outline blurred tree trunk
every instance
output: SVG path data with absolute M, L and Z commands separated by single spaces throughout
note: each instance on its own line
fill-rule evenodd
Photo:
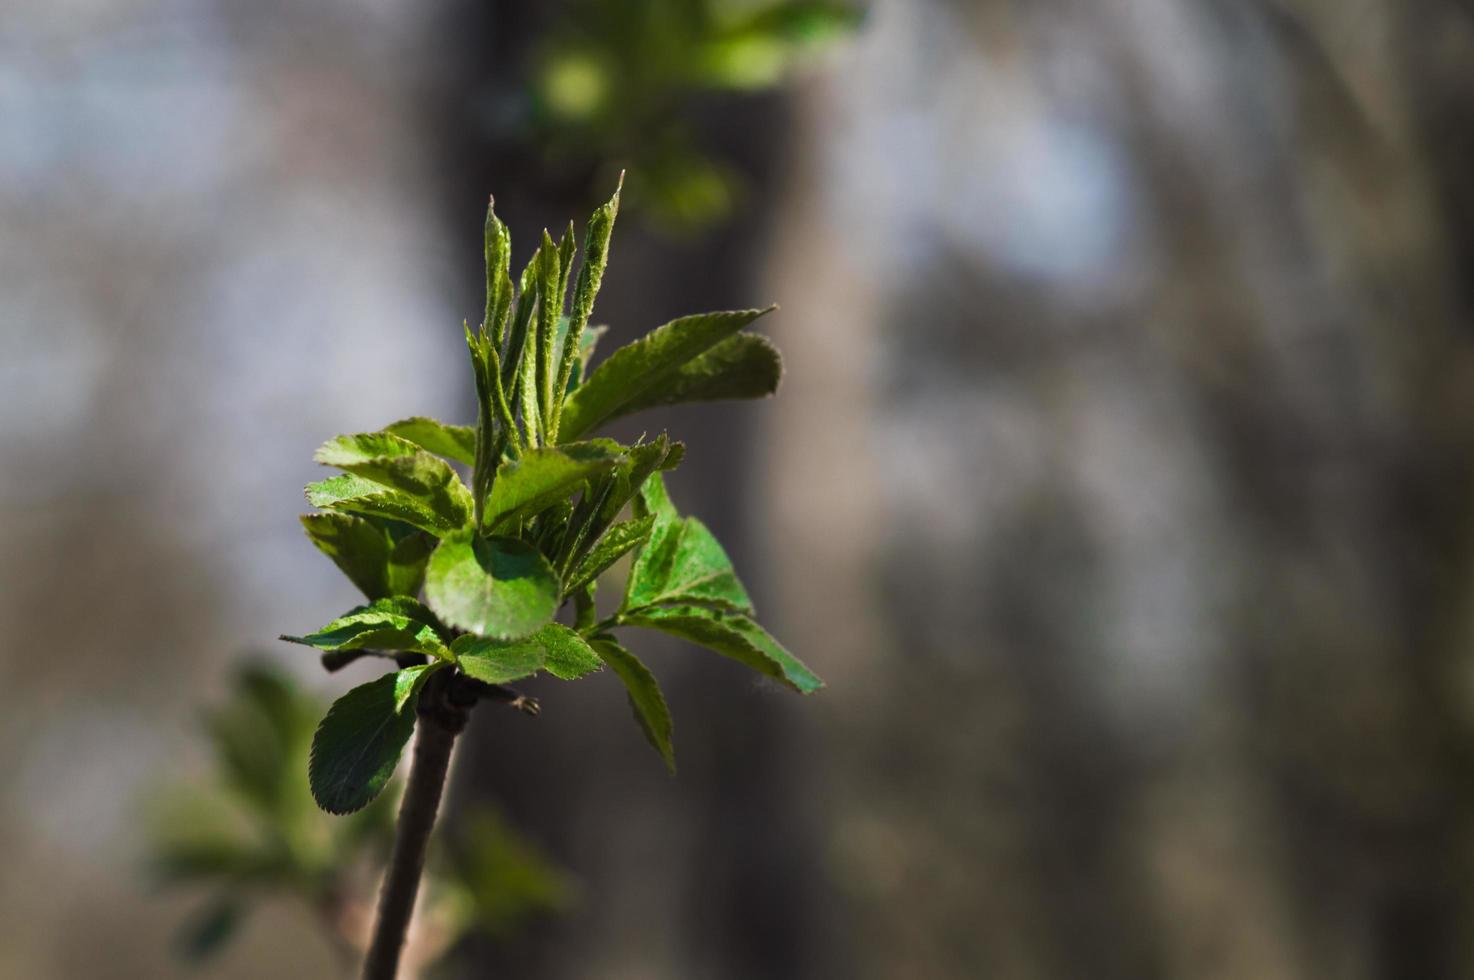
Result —
M 776 336 L 791 369 L 788 394 L 766 435 L 765 510 L 780 622 L 832 684 L 820 706 L 835 759 L 832 840 L 859 977 L 1442 977 L 1473 976 L 1469 689 L 1474 371 L 1470 348 L 1472 12 L 1465 3 L 1050 2 L 879 4 L 849 83 L 811 91 L 799 110 L 803 135 L 774 272 L 789 312 Z
M 789 748 L 793 706 L 773 691 L 756 692 L 739 667 L 652 635 L 639 641 L 666 692 L 676 720 L 679 779 L 671 781 L 632 725 L 622 687 L 608 675 L 575 685 L 533 683 L 546 708 L 536 723 L 487 711 L 466 733 L 451 810 L 462 812 L 483 800 L 499 808 L 583 882 L 582 902 L 573 913 L 506 944 L 477 943 L 469 953 L 473 974 L 561 977 L 802 977 L 824 972 L 811 926 L 823 878 L 811 868 L 814 846 L 796 785 L 805 754 Z M 461 308 L 476 312 L 482 305 L 481 218 L 489 192 L 513 231 L 515 268 L 527 260 L 539 229 L 582 220 L 613 187 L 590 187 L 590 174 L 549 165 L 517 135 L 496 127 L 518 95 L 525 64 L 558 5 L 455 2 L 443 12 L 443 73 L 425 99 L 432 132 L 442 147 L 446 228 L 464 262 Z M 711 102 L 694 121 L 702 140 L 758 188 L 731 222 L 689 241 L 657 236 L 626 206 L 611 249 L 611 266 L 593 318 L 610 326 L 602 354 L 673 317 L 703 310 L 752 307 L 769 299 L 756 291 L 760 250 L 775 212 L 762 188 L 776 180 L 787 128 L 780 98 Z M 692 449 L 670 484 L 680 507 L 699 514 L 728 545 L 739 568 L 752 567 L 746 477 L 752 406 L 719 405 L 675 415 L 649 412 L 617 431 L 628 438 L 665 429 Z M 765 584 L 749 574 L 748 583 L 761 602 Z

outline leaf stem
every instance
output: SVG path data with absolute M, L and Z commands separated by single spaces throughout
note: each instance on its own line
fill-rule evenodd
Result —
M 455 742 L 466 721 L 467 707 L 453 704 L 448 697 L 449 670 L 440 677 L 432 677 L 421 695 L 418 728 L 412 764 L 399 816 L 392 858 L 383 884 L 374 932 L 361 975 L 364 980 L 394 980 L 412 913 Z

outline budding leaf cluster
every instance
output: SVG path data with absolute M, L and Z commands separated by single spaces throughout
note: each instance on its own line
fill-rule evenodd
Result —
M 319 512 L 302 517 L 309 538 L 368 599 L 311 634 L 282 638 L 318 649 L 330 670 L 367 654 L 392 659 L 398 669 L 349 692 L 332 705 L 313 738 L 308 775 L 315 800 L 330 813 L 350 813 L 370 803 L 390 779 L 417 721 L 420 697 L 436 673 L 496 686 L 543 672 L 571 681 L 607 667 L 625 685 L 636 722 L 673 770 L 672 719 L 655 677 L 615 632 L 628 626 L 668 633 L 727 656 L 805 695 L 823 683 L 757 623 L 751 602 L 721 544 L 698 519 L 677 513 L 661 476 L 681 463 L 685 446 L 663 434 L 628 445 L 591 434 L 607 422 L 650 407 L 715 399 L 764 397 L 775 392 L 782 371 L 778 353 L 766 339 L 745 329 L 768 310 L 709 313 L 675 319 L 616 351 L 589 370 L 600 329 L 589 323 L 606 266 L 619 193 L 589 218 L 576 274 L 573 224 L 556 243 L 548 233 L 516 281 L 510 276 L 510 232 L 489 207 L 485 226 L 486 306 L 481 326 L 464 330 L 478 395 L 476 425 L 453 425 L 422 417 L 403 419 L 375 432 L 337 436 L 317 449 L 316 460 L 343 472 L 306 488 L 307 499 Z M 599 620 L 593 596 L 601 574 L 629 554 L 631 571 L 616 611 Z M 571 626 L 554 618 L 571 603 Z

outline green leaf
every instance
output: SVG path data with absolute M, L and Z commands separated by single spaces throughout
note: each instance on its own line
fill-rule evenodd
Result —
M 434 615 L 418 601 L 402 595 L 378 599 L 367 605 L 358 607 L 314 633 L 302 637 L 283 635 L 283 640 L 329 651 L 340 651 L 367 648 L 425 653 L 438 658 L 447 656 Z
M 304 514 L 300 519 L 309 538 L 370 600 L 391 594 L 387 575 L 390 547 L 389 535 L 366 519 L 341 513 Z
M 704 603 L 743 613 L 752 613 L 752 604 L 722 546 L 705 526 L 694 517 L 680 518 L 670 502 L 660 474 L 651 474 L 640 490 L 642 506 L 655 520 L 650 534 L 631 571 L 622 608 L 627 611 L 662 603 Z
M 448 660 L 435 660 L 425 664 L 415 665 L 401 669 L 395 675 L 394 705 L 396 712 L 402 712 L 410 705 L 417 704 L 419 695 L 426 681 L 438 670 L 447 665 Z
M 407 496 L 352 474 L 344 474 L 307 485 L 304 491 L 309 502 L 316 507 L 373 518 L 379 518 L 401 522 L 437 534 L 448 530 L 440 519 L 425 507 Z
M 413 732 L 416 716 L 414 710 L 397 710 L 398 671 L 355 688 L 334 702 L 318 727 L 313 739 L 309 764 L 309 781 L 313 796 L 322 809 L 332 814 L 346 814 L 361 809 L 376 797 L 393 775 L 404 746 Z
M 585 481 L 608 470 L 621 460 L 622 454 L 610 444 L 590 442 L 528 450 L 520 459 L 503 462 L 499 468 L 484 515 L 484 525 L 488 528 L 504 527 L 530 518 L 547 507 L 569 496 Z
M 551 623 L 530 637 L 542 646 L 545 654 L 543 669 L 562 680 L 574 680 L 600 669 L 601 661 L 582 636 L 573 629 L 558 623 Z
M 563 407 L 559 432 L 562 439 L 576 438 L 609 420 L 625 413 L 627 404 L 647 402 L 666 387 L 682 368 L 767 312 L 765 309 L 703 314 L 681 318 L 666 324 L 614 352 L 569 397 Z
M 429 557 L 436 543 L 436 538 L 415 528 L 403 527 L 407 532 L 394 543 L 390 550 L 386 576 L 390 594 L 415 597 L 422 589 Z M 392 540 L 396 531 L 391 529 L 389 533 Z
M 509 271 L 511 245 L 509 228 L 494 213 L 494 201 L 489 201 L 484 228 L 484 254 L 486 278 L 486 308 L 482 328 L 484 333 L 490 335 L 493 345 L 499 349 L 503 341 L 512 297 L 512 286 Z
M 565 586 L 564 593 L 572 593 L 593 581 L 623 555 L 642 544 L 647 539 L 656 520 L 655 515 L 651 515 L 612 525 L 573 572 Z
M 446 424 L 430 418 L 416 416 L 397 421 L 385 427 L 383 431 L 408 441 L 432 453 L 468 465 L 474 465 L 476 432 L 472 426 Z
M 429 557 L 431 539 L 421 531 L 396 522 L 390 527 L 388 522 L 340 513 L 331 512 L 301 516 L 301 521 L 309 537 L 370 600 L 393 595 L 416 595 L 422 585 L 425 565 Z
M 544 229 L 542 245 L 539 251 L 538 284 L 538 320 L 536 342 L 537 364 L 537 401 L 544 432 L 546 432 L 554 409 L 552 398 L 554 374 L 553 353 L 558 319 L 563 313 L 563 296 L 560 288 L 560 252 L 548 233 Z
M 618 412 L 622 415 L 662 405 L 730 399 L 750 399 L 770 396 L 776 392 L 782 375 L 781 356 L 768 339 L 758 334 L 742 332 L 728 338 L 685 365 L 660 387 L 648 389 L 643 395 L 624 404 Z
M 691 641 L 744 664 L 759 672 L 775 678 L 802 694 L 809 694 L 823 687 L 823 681 L 783 647 L 755 622 L 745 616 L 726 614 L 705 607 L 693 606 L 675 606 L 643 609 L 620 617 L 619 623 L 659 630 Z
M 459 526 L 449 525 L 427 507 L 408 496 L 352 474 L 345 474 L 307 485 L 305 489 L 307 500 L 315 507 L 365 516 L 400 521 L 438 536 Z
M 452 649 L 457 657 L 460 670 L 468 676 L 492 684 L 506 683 L 532 675 L 544 666 L 545 648 L 531 636 L 513 640 L 501 640 L 464 634 L 453 642 Z
M 672 741 L 673 723 L 663 695 L 654 676 L 636 656 L 612 640 L 606 638 L 593 640 L 590 646 L 624 683 L 635 719 L 651 745 L 661 756 L 670 772 L 675 773 L 674 751 Z
M 575 366 L 582 349 L 582 340 L 607 263 L 608 246 L 617 212 L 623 180 L 623 175 L 611 200 L 592 214 L 586 227 L 585 255 L 580 268 L 568 330 L 573 341 L 565 344 L 561 354 L 550 440 L 556 443 L 559 431 L 563 399 L 572 384 Z M 563 274 L 566 281 L 567 273 L 566 267 Z
M 479 537 L 467 530 L 446 537 L 430 558 L 426 581 L 426 598 L 430 607 L 447 624 L 479 635 L 503 639 L 513 639 L 530 634 L 552 620 L 559 601 L 559 580 L 550 563 L 531 545 L 510 537 Z
M 461 527 L 468 521 L 472 508 L 471 494 L 457 473 L 444 461 L 422 450 L 414 442 L 386 432 L 340 435 L 319 447 L 315 456 L 317 462 L 337 467 L 406 495 L 431 513 L 447 528 Z

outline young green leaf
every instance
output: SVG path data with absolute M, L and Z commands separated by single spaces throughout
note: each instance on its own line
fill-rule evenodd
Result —
M 283 640 L 327 651 L 342 651 L 369 648 L 424 653 L 437 658 L 446 656 L 446 651 L 435 616 L 417 600 L 404 596 L 394 596 L 376 600 L 366 605 L 358 607 L 314 633 L 302 637 L 283 635 Z
M 367 519 L 340 513 L 304 514 L 300 519 L 310 539 L 370 600 L 393 594 L 388 573 L 391 545 L 388 534 Z
M 539 254 L 538 283 L 538 325 L 536 343 L 537 364 L 536 369 L 537 403 L 544 433 L 548 430 L 553 410 L 552 396 L 554 375 L 553 352 L 557 323 L 563 312 L 563 296 L 560 290 L 560 251 L 545 229 Z
M 619 410 L 620 416 L 653 407 L 683 403 L 732 399 L 755 399 L 773 395 L 777 390 L 782 374 L 781 356 L 771 342 L 759 334 L 741 332 L 728 338 L 683 366 L 661 386 L 647 390 L 640 396 L 625 403 Z
M 400 522 L 331 512 L 301 516 L 301 521 L 309 537 L 370 600 L 393 595 L 416 595 L 420 590 L 433 539 L 421 531 Z
M 402 522 L 437 535 L 455 529 L 419 502 L 402 493 L 387 489 L 373 482 L 351 474 L 345 474 L 307 485 L 304 492 L 310 504 L 319 508 Z
M 519 459 L 503 462 L 498 470 L 489 500 L 484 510 L 484 527 L 494 529 L 528 519 L 552 504 L 571 495 L 580 484 L 616 465 L 622 455 L 613 444 L 589 442 L 529 450 Z
M 673 723 L 663 695 L 654 676 L 637 657 L 611 639 L 602 638 L 591 641 L 592 648 L 620 679 L 626 687 L 629 702 L 636 721 L 651 745 L 661 756 L 671 773 L 675 772 L 674 752 L 672 743 Z
M 448 660 L 435 660 L 428 663 L 410 666 L 399 670 L 395 675 L 394 705 L 396 712 L 403 712 L 410 703 L 417 703 L 419 695 L 425 683 L 433 673 L 447 665 Z
M 475 460 L 476 432 L 475 427 L 443 423 L 426 417 L 415 416 L 397 421 L 385 427 L 383 431 L 408 441 L 434 454 L 471 466 Z
M 595 298 L 600 287 L 607 263 L 609 241 L 617 213 L 623 176 L 610 202 L 595 211 L 589 220 L 586 231 L 585 254 L 580 268 L 568 330 L 571 341 L 563 345 L 557 382 L 555 388 L 557 394 L 551 427 L 550 441 L 557 442 L 564 395 L 568 392 L 581 349 L 583 335 L 591 315 Z
M 392 521 L 387 533 L 394 542 L 390 550 L 386 574 L 390 595 L 417 596 L 422 589 L 428 561 L 436 542 L 434 537 L 418 529 Z M 396 541 L 394 536 L 402 530 L 403 534 Z
M 559 431 L 560 439 L 573 439 L 626 412 L 626 405 L 647 401 L 666 386 L 683 367 L 772 309 L 752 310 L 694 315 L 672 321 L 614 352 L 568 398 L 563 407 Z
M 512 286 L 509 271 L 511 245 L 509 228 L 494 213 L 494 201 L 489 201 L 484 229 L 484 252 L 486 279 L 486 310 L 482 326 L 482 333 L 490 336 L 492 344 L 499 350 L 503 342 L 512 296 Z
M 799 693 L 809 694 L 823 687 L 823 681 L 783 647 L 755 622 L 745 616 L 726 614 L 700 605 L 647 608 L 620 617 L 619 623 L 659 630 L 691 641 L 744 664 L 759 672 L 778 679 Z
M 427 603 L 445 623 L 478 635 L 502 639 L 515 639 L 530 634 L 552 620 L 559 601 L 559 579 L 549 563 L 532 545 L 509 537 L 480 537 L 467 530 L 445 537 L 430 559 L 425 586 Z
M 558 623 L 551 623 L 530 638 L 542 646 L 545 654 L 543 668 L 561 680 L 574 680 L 601 669 L 601 661 L 583 637 L 576 631 Z
M 623 555 L 642 544 L 648 537 L 655 522 L 655 515 L 647 516 L 615 524 L 608 529 L 569 577 L 564 589 L 565 593 L 573 593 L 593 581 Z
M 622 608 L 626 611 L 658 604 L 681 603 L 704 603 L 743 613 L 752 614 L 752 604 L 722 546 L 705 526 L 694 517 L 680 518 L 670 502 L 660 474 L 652 474 L 640 490 L 641 508 L 655 518 L 651 532 L 631 571 Z
M 457 657 L 460 670 L 468 676 L 492 684 L 508 683 L 534 674 L 544 666 L 545 652 L 543 645 L 530 636 L 508 641 L 469 635 L 463 635 L 454 641 L 451 648 Z
M 384 432 L 338 436 L 319 447 L 315 457 L 319 463 L 335 466 L 405 495 L 427 510 L 447 527 L 460 527 L 468 522 L 472 509 L 471 494 L 457 473 L 444 461 L 422 450 L 409 440 Z
M 314 734 L 309 763 L 309 781 L 314 799 L 324 811 L 341 815 L 361 809 L 374 799 L 393 775 L 402 751 L 414 728 L 416 715 L 413 704 L 405 702 L 401 711 L 396 694 L 399 683 L 397 671 L 351 690 L 332 705 Z

